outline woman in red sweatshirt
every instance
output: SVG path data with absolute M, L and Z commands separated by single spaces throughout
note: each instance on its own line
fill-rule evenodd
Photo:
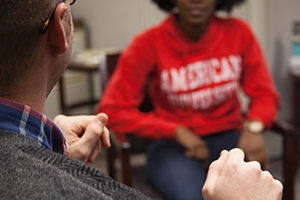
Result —
M 201 190 L 206 177 L 207 165 L 218 157 L 223 148 L 228 150 L 238 146 L 244 150 L 248 160 L 258 160 L 264 168 L 268 166 L 268 159 L 262 134 L 262 130 L 269 127 L 276 117 L 279 104 L 279 96 L 276 90 L 260 45 L 249 27 L 244 21 L 231 17 L 216 17 L 216 11 L 223 10 L 230 12 L 233 6 L 243 3 L 245 0 L 153 0 L 160 8 L 170 13 L 169 17 L 157 25 L 136 36 L 129 46 L 123 52 L 117 68 L 106 89 L 99 107 L 99 112 L 106 112 L 109 116 L 108 127 L 117 132 L 131 132 L 138 136 L 153 139 L 147 150 L 147 170 L 149 178 L 165 197 L 172 200 L 179 199 L 189 200 L 202 199 Z M 147 84 L 154 109 L 151 113 L 142 113 L 138 108 L 144 96 Z M 250 98 L 249 111 L 246 116 L 243 116 L 238 94 L 241 88 Z

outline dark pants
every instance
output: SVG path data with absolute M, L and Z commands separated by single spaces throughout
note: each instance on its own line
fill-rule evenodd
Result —
M 202 161 L 184 156 L 185 148 L 175 140 L 169 140 L 163 139 L 161 140 L 155 141 L 150 144 L 147 153 L 147 170 L 148 176 L 151 182 L 161 193 L 166 199 L 173 200 L 202 200 L 202 188 L 206 179 L 207 167 L 204 166 Z M 240 136 L 239 132 L 234 130 L 235 131 L 228 131 L 215 134 L 211 136 L 203 137 L 210 151 L 210 160 L 211 162 L 215 160 L 220 156 L 220 152 L 225 149 L 229 150 L 236 147 Z

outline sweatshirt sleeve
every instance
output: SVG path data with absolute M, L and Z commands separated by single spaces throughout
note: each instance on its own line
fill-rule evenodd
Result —
M 243 66 L 241 83 L 245 94 L 249 96 L 250 100 L 249 109 L 247 116 L 248 119 L 257 119 L 262 121 L 267 128 L 271 126 L 273 121 L 277 118 L 277 114 L 279 107 L 279 95 L 276 89 L 272 76 L 270 72 L 266 61 L 264 57 L 263 52 L 257 40 L 247 24 L 245 26 L 245 35 L 244 41 L 247 41 L 245 47 L 242 57 L 242 64 Z
M 133 133 L 138 136 L 155 139 L 158 139 L 162 137 L 171 138 L 175 138 L 175 130 L 178 124 L 165 120 L 158 116 L 153 112 L 144 113 L 139 111 L 139 106 L 144 98 L 146 85 L 149 77 L 154 69 L 156 61 L 155 54 L 151 45 L 154 36 L 148 33 L 144 33 L 134 39 L 132 43 L 128 47 L 121 55 L 117 68 L 111 78 L 104 92 L 97 112 L 105 112 L 109 117 L 107 126 L 116 132 L 123 133 Z

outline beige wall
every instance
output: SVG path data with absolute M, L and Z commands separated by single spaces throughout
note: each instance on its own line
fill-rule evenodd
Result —
M 292 22 L 296 20 L 300 20 L 300 0 L 270 0 L 270 9 L 269 22 L 267 25 L 269 32 L 267 38 L 269 42 L 269 63 L 272 67 L 276 85 L 281 95 L 281 107 L 280 118 L 283 120 L 287 120 L 290 118 L 291 94 L 291 80 L 288 75 L 288 62 L 291 50 L 291 36 Z
M 109 46 L 124 46 L 130 41 L 133 36 L 144 30 L 148 27 L 158 23 L 167 15 L 159 9 L 157 7 L 151 0 L 82 0 L 78 0 L 72 8 L 74 18 L 81 18 L 85 20 L 90 30 L 92 47 L 99 48 Z M 257 12 L 259 12 L 259 16 L 264 15 L 265 1 L 259 0 L 249 0 L 249 2 L 242 6 L 237 8 L 234 12 L 234 14 L 243 18 L 252 24 L 259 37 L 264 38 L 262 29 L 264 20 L 257 20 Z
M 124 47 L 131 39 L 135 35 L 150 26 L 159 22 L 166 15 L 158 9 L 148 0 L 82 0 L 78 0 L 72 8 L 74 18 L 81 18 L 85 20 L 90 29 L 91 45 L 94 48 L 100 48 L 110 46 Z

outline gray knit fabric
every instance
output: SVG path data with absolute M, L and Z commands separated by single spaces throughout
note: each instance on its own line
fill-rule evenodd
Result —
M 67 157 L 38 146 L 38 144 L 32 139 L 22 135 L 4 131 L 0 131 L 0 199 L 52 199 L 50 200 L 62 199 L 77 200 L 86 199 L 90 200 L 97 199 L 109 200 L 114 199 L 118 200 L 123 199 L 150 199 L 138 191 L 121 184 L 113 180 L 101 172 L 76 160 Z

